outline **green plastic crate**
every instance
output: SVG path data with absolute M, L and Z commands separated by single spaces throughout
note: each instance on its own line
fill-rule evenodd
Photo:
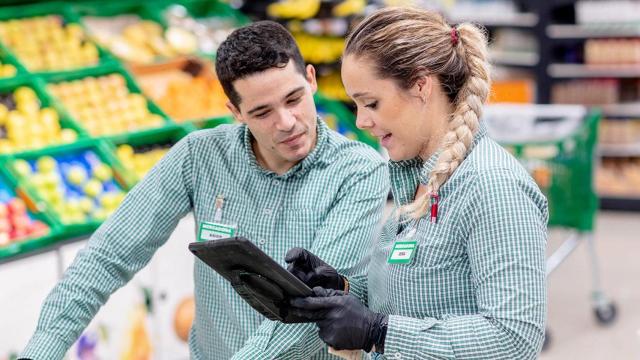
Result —
M 557 141 L 531 142 L 519 144 L 508 143 L 503 145 L 529 170 L 548 200 L 549 208 L 549 226 L 567 227 L 583 231 L 589 231 L 593 230 L 599 200 L 594 188 L 594 162 L 597 139 L 598 125 L 601 118 L 601 112 L 594 110 L 587 114 L 580 127 L 568 137 Z
M 75 3 L 70 6 L 71 14 L 76 22 L 83 23 L 82 18 L 87 16 L 98 17 L 110 17 L 122 15 L 137 15 L 144 20 L 150 20 L 159 23 L 163 28 L 166 24 L 158 9 L 158 3 L 152 2 L 113 1 L 108 2 L 100 1 L 88 1 Z
M 192 125 L 194 130 L 203 129 L 208 129 L 217 127 L 218 125 L 227 124 L 232 124 L 236 123 L 232 115 L 228 115 L 201 120 L 188 121 L 186 125 Z
M 356 127 L 354 114 L 346 108 L 343 104 L 338 101 L 329 99 L 317 92 L 314 98 L 319 112 L 321 111 L 335 116 L 335 122 L 338 129 L 333 129 L 346 136 L 367 144 L 379 151 L 380 146 L 376 138 L 375 138 L 366 132 L 361 130 Z M 332 121 L 327 121 L 331 123 Z M 324 119 L 328 120 L 332 119 Z
M 178 4 L 184 6 L 192 17 L 196 19 L 210 17 L 218 17 L 231 20 L 237 26 L 242 26 L 252 22 L 249 18 L 241 12 L 233 8 L 227 4 L 216 0 L 179 0 L 175 1 L 168 1 L 167 4 Z
M 73 129 L 78 135 L 78 139 L 81 139 L 87 136 L 86 132 L 74 121 L 69 117 L 67 113 L 60 111 L 53 100 L 45 90 L 44 83 L 40 78 L 28 75 L 4 79 L 0 79 L 0 93 L 10 93 L 15 89 L 22 86 L 27 86 L 34 90 L 41 103 L 41 108 L 49 107 L 53 108 L 58 112 L 61 128 Z M 27 151 L 38 150 L 38 149 L 25 150 Z M 56 146 L 57 144 L 52 145 L 46 145 L 49 146 Z M 18 153 L 23 152 L 23 150 L 16 152 Z
M 41 221 L 49 226 L 50 230 L 48 234 L 41 237 L 28 239 L 12 243 L 6 246 L 0 246 L 0 260 L 5 260 L 12 257 L 26 253 L 38 248 L 49 245 L 60 239 L 63 235 L 61 225 L 44 209 L 38 207 L 35 201 L 26 194 L 20 187 L 15 179 L 10 175 L 5 166 L 0 169 L 0 181 L 4 183 L 7 188 L 11 189 L 10 193 L 15 196 L 23 200 L 27 206 L 28 212 L 32 219 Z
M 27 152 L 8 158 L 4 163 L 11 176 L 17 180 L 21 185 L 28 197 L 34 200 L 39 208 L 49 213 L 61 226 L 65 238 L 83 235 L 89 235 L 101 225 L 102 221 L 94 220 L 84 223 L 66 224 L 61 221 L 53 209 L 53 205 L 44 200 L 40 195 L 38 191 L 15 171 L 13 164 L 16 160 L 20 159 L 28 161 L 33 161 L 43 156 L 50 156 L 54 157 L 67 156 L 71 154 L 88 150 L 92 150 L 102 162 L 110 167 L 113 173 L 113 177 L 114 181 L 122 191 L 126 192 L 132 188 L 135 183 L 136 179 L 129 174 L 111 151 L 111 147 L 106 144 L 104 140 L 86 139 L 73 144 L 51 147 L 44 150 Z
M 108 64 L 103 66 L 91 68 L 87 68 L 73 72 L 64 74 L 51 74 L 43 76 L 47 84 L 78 80 L 88 77 L 98 77 L 116 73 L 122 75 L 126 81 L 128 90 L 132 93 L 140 94 L 144 96 L 144 94 L 131 75 L 131 74 L 118 64 Z M 150 113 L 161 116 L 165 122 L 165 126 L 174 126 L 173 122 L 152 100 L 145 96 L 148 108 Z M 67 111 L 61 100 L 54 98 L 54 102 L 57 108 L 68 116 L 73 119 L 72 115 Z M 148 133 L 163 127 L 157 127 L 155 128 L 139 129 L 130 133 Z M 93 137 L 97 137 L 90 134 L 79 120 L 76 120 L 77 125 L 82 128 L 85 133 Z M 109 138 L 115 136 L 122 135 L 120 134 L 100 136 L 102 138 Z
M 57 2 L 46 2 L 27 5 L 21 5 L 10 7 L 2 7 L 0 14 L 0 21 L 50 15 L 56 15 L 61 16 L 65 23 L 77 23 L 81 26 L 83 25 L 76 20 L 76 17 L 66 2 Z M 64 73 L 76 70 L 74 69 L 47 71 L 30 71 L 20 60 L 6 44 L 2 44 L 11 57 L 17 61 L 23 69 L 30 73 L 41 74 L 47 74 Z M 95 44 L 98 51 L 99 57 L 99 63 L 94 65 L 100 65 L 114 62 L 114 60 L 99 44 Z
M 188 127 L 177 125 L 159 129 L 157 129 L 152 132 L 144 133 L 128 134 L 112 137 L 107 143 L 112 153 L 117 157 L 117 147 L 123 144 L 127 144 L 135 148 L 154 145 L 168 145 L 172 146 L 185 136 L 192 130 Z M 123 162 L 118 159 L 123 168 L 136 183 L 140 180 L 130 169 L 125 166 Z

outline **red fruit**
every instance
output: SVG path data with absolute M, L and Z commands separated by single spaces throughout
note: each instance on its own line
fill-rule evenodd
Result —
M 27 233 L 25 229 L 15 229 L 10 233 L 10 237 L 12 241 L 17 241 L 22 239 L 26 237 L 27 235 Z
M 18 215 L 12 216 L 10 220 L 12 224 L 14 229 L 19 229 L 26 230 L 29 226 L 31 222 L 31 219 L 25 214 L 21 215 Z
M 45 235 L 49 233 L 49 228 L 45 223 L 35 220 L 37 221 L 32 222 L 29 228 L 29 234 L 34 237 L 40 237 Z
M 11 224 L 8 218 L 0 218 L 0 233 L 8 233 L 12 228 Z
M 25 213 L 26 211 L 26 206 L 23 200 L 22 200 L 18 198 L 13 198 L 15 199 L 10 200 L 8 204 L 9 212 L 13 215 L 20 215 Z

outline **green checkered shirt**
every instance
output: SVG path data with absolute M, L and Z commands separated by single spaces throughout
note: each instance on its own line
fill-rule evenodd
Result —
M 418 222 L 414 238 L 418 243 L 417 251 L 410 264 L 387 264 L 394 240 L 404 238 L 417 222 L 398 223 L 394 213 L 385 225 L 379 241 L 373 250 L 368 279 L 368 304 L 373 311 L 390 314 L 383 359 L 530 359 L 536 357 L 541 347 L 545 325 L 546 301 L 545 266 L 546 226 L 548 216 L 546 199 L 531 178 L 516 160 L 486 135 L 486 129 L 481 125 L 470 154 L 441 189 L 437 223 L 431 223 L 428 215 Z M 417 160 L 390 163 L 391 186 L 396 205 L 412 202 L 418 183 L 426 184 L 437 159 L 437 154 L 423 163 Z M 366 297 L 363 283 L 353 279 L 353 293 Z
M 246 126 L 228 125 L 192 133 L 178 143 L 128 195 L 118 210 L 98 229 L 45 301 L 36 331 L 22 356 L 35 359 L 61 359 L 108 297 L 148 263 L 157 249 L 165 243 L 181 218 L 192 210 L 197 223 L 214 220 L 214 205 L 217 195 L 224 195 L 222 222 L 238 224 L 238 234 L 252 240 L 265 252 L 284 266 L 284 256 L 291 247 L 299 246 L 308 249 L 348 276 L 356 276 L 364 272 L 363 259 L 381 215 L 389 189 L 388 170 L 382 158 L 368 146 L 342 137 L 318 120 L 318 145 L 304 160 L 281 176 L 259 167 L 251 148 L 251 136 Z M 332 358 L 319 338 L 315 324 L 283 324 L 267 320 L 242 300 L 225 280 L 201 261 L 196 260 L 194 270 L 196 313 L 189 340 L 191 359 L 315 359 Z

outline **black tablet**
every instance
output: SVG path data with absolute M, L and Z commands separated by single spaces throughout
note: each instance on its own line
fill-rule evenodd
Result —
M 246 238 L 240 237 L 189 243 L 189 250 L 196 256 L 230 282 L 238 294 L 255 309 L 269 319 L 289 323 L 309 322 L 309 320 L 293 316 L 288 313 L 288 299 L 295 297 L 304 297 L 311 296 L 313 290 L 271 258 Z

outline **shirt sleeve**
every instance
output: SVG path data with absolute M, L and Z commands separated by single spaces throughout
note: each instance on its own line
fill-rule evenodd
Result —
M 157 249 L 166 242 L 178 223 L 192 208 L 192 167 L 188 136 L 177 143 L 140 183 L 131 190 L 115 213 L 99 227 L 65 272 L 63 278 L 54 288 L 44 301 L 36 330 L 20 357 L 35 359 L 62 359 L 64 355 L 112 293 L 124 285 L 142 268 L 148 263 Z
M 318 230 L 312 246 L 309 250 L 329 264 L 336 268 L 339 273 L 345 276 L 365 276 L 368 263 L 367 255 L 374 232 L 378 225 L 382 216 L 389 189 L 388 169 L 382 160 L 374 162 L 370 161 L 360 169 L 349 173 L 337 196 L 335 204 Z M 266 358 L 291 359 L 307 359 L 319 351 L 326 351 L 326 346 L 318 336 L 316 324 L 284 324 L 266 319 L 261 325 L 255 335 L 249 338 L 244 347 L 232 359 Z
M 471 266 L 471 275 L 475 290 L 478 308 L 476 314 L 448 316 L 442 319 L 405 317 L 390 315 L 385 346 L 385 355 L 400 359 L 535 359 L 543 343 L 546 311 L 545 252 L 548 214 L 546 200 L 532 180 L 506 169 L 494 169 L 479 173 L 479 182 L 470 203 L 472 221 L 467 234 L 462 235 L 466 240 L 467 255 Z

